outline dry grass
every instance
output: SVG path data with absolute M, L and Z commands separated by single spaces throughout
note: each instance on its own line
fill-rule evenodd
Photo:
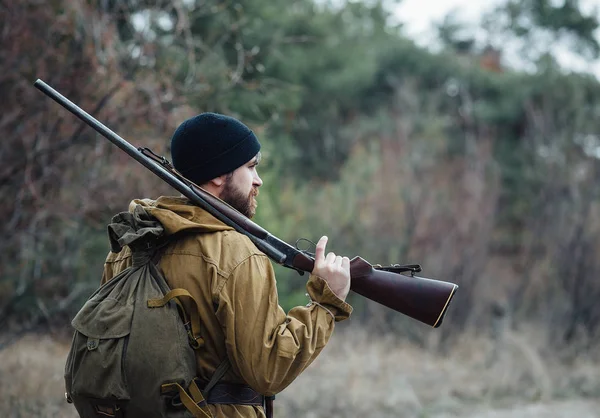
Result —
M 331 342 L 314 364 L 276 399 L 276 416 L 281 417 L 413 417 L 498 416 L 488 410 L 504 406 L 527 405 L 533 403 L 551 405 L 566 398 L 600 397 L 600 366 L 589 358 L 580 358 L 568 365 L 560 363 L 555 359 L 543 357 L 532 333 L 509 334 L 502 343 L 493 344 L 489 339 L 466 336 L 444 357 L 389 338 L 373 339 L 364 332 L 351 331 L 347 328 L 342 332 L 336 332 Z M 57 341 L 49 336 L 29 335 L 0 352 L 0 416 L 9 418 L 34 417 L 76 417 L 74 409 L 64 401 L 63 369 L 68 349 L 68 341 Z M 537 411 L 538 406 L 523 406 L 523 410 Z
M 568 398 L 600 398 L 600 365 L 589 358 L 580 358 L 568 365 L 560 363 L 555 356 L 546 359 L 540 355 L 541 349 L 534 341 L 544 341 L 531 332 L 520 334 L 508 333 L 501 342 L 493 342 L 489 339 L 465 336 L 446 356 L 437 355 L 409 344 L 402 344 L 391 338 L 381 338 L 375 341 L 363 332 L 350 332 L 347 328 L 345 333 L 336 335 L 312 366 L 278 397 L 278 416 L 309 417 L 437 417 L 468 416 L 471 412 L 539 403 L 550 403 Z
M 63 370 L 68 350 L 68 343 L 57 341 L 46 335 L 29 335 L 0 352 L 0 416 L 10 418 L 53 418 L 57 417 L 74 418 L 78 416 L 72 406 L 66 403 L 64 396 L 64 387 Z

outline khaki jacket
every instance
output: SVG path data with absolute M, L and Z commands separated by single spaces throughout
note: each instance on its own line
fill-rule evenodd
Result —
M 327 343 L 333 331 L 335 322 L 349 318 L 352 307 L 337 297 L 322 278 L 311 275 L 306 286 L 311 300 L 318 303 L 293 308 L 286 314 L 279 305 L 274 272 L 270 261 L 248 238 L 224 224 L 202 209 L 188 203 L 186 198 L 162 197 L 157 200 L 134 200 L 130 205 L 130 211 L 137 205 L 141 205 L 162 223 L 167 235 L 185 232 L 165 248 L 159 264 L 171 288 L 185 288 L 192 294 L 199 304 L 203 345 L 197 352 L 197 374 L 207 382 L 226 355 L 232 366 L 221 381 L 232 383 L 246 383 L 261 394 L 272 395 L 282 391 L 315 359 Z M 209 405 L 215 417 L 265 417 L 262 407 L 236 405 Z M 126 246 L 120 253 L 109 253 L 105 263 L 103 283 L 115 276 L 131 264 L 131 253 Z

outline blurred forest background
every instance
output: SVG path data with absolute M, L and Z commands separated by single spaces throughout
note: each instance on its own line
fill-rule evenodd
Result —
M 460 287 L 442 327 L 435 331 L 351 294 L 355 312 L 343 331 L 369 329 L 366 336 L 446 357 L 459 348 L 480 347 L 487 366 L 494 364 L 509 339 L 541 361 L 565 366 L 560 373 L 576 372 L 576 359 L 586 358 L 586 376 L 577 375 L 566 384 L 578 395 L 600 395 L 599 371 L 591 372 L 600 343 L 600 81 L 593 75 L 570 71 L 558 64 L 553 47 L 560 43 L 585 60 L 597 60 L 600 54 L 598 38 L 599 16 L 583 13 L 576 0 L 505 0 L 490 10 L 477 27 L 478 37 L 453 14 L 438 24 L 439 50 L 426 49 L 407 37 L 390 11 L 392 2 L 295 0 L 284 4 L 270 0 L 0 0 L 0 137 L 0 230 L 0 354 L 30 332 L 69 336 L 69 321 L 100 281 L 103 260 L 109 249 L 105 224 L 133 198 L 174 194 L 168 186 L 33 87 L 36 78 L 43 79 L 136 146 L 146 146 L 169 157 L 169 138 L 180 121 L 205 110 L 235 115 L 254 129 L 263 143 L 262 186 L 256 222 L 293 245 L 299 237 L 315 241 L 326 233 L 333 251 L 351 256 L 359 255 L 373 263 L 421 263 L 424 276 L 458 283 Z M 277 266 L 280 301 L 285 308 L 306 303 L 303 277 Z M 503 58 L 503 46 L 518 41 L 523 64 L 517 68 Z M 556 394 L 542 383 L 531 397 Z M 513 380 L 508 386 L 518 395 L 521 387 Z

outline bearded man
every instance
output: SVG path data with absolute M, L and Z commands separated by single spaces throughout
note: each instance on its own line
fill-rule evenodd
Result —
M 209 382 L 222 363 L 230 365 L 220 380 L 206 395 L 211 413 L 216 417 L 265 417 L 264 397 L 276 394 L 289 385 L 317 356 L 327 343 L 337 322 L 349 317 L 353 308 L 345 302 L 350 286 L 349 258 L 325 252 L 327 238 L 322 236 L 317 245 L 314 268 L 306 285 L 311 303 L 291 309 L 287 314 L 279 305 L 274 272 L 270 261 L 265 254 L 258 250 L 249 238 L 218 220 L 202 208 L 192 205 L 185 197 L 161 197 L 156 200 L 140 199 L 130 203 L 130 212 L 139 205 L 162 223 L 166 234 L 172 238 L 162 252 L 159 265 L 171 288 L 185 288 L 197 300 L 201 325 L 202 348 L 196 351 L 197 374 L 201 382 Z M 176 129 L 171 140 L 171 153 L 174 166 L 182 175 L 229 204 L 249 218 L 256 214 L 258 188 L 263 184 L 257 170 L 261 158 L 259 140 L 248 127 L 234 118 L 213 113 L 203 113 L 185 121 Z M 103 283 L 117 275 L 131 264 L 131 252 L 126 248 L 119 253 L 109 253 L 105 264 Z M 185 305 L 187 311 L 193 305 Z

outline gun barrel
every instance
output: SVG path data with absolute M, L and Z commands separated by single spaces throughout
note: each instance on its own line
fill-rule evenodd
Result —
M 34 86 L 72 113 L 118 147 L 176 189 L 183 193 L 188 187 L 185 183 L 169 174 L 165 172 L 166 170 L 150 159 L 145 156 L 134 146 L 82 109 L 42 80 L 38 79 L 34 82 Z
M 191 182 L 177 176 L 166 168 L 144 154 L 138 149 L 71 101 L 42 80 L 38 79 L 34 83 L 35 87 L 64 107 L 107 139 L 156 175 L 179 192 L 223 222 L 249 237 L 264 252 L 277 262 L 282 263 L 286 258 L 286 254 L 253 234 L 268 234 L 262 228 L 248 220 L 244 219 L 241 225 L 232 218 L 234 209 L 227 211 L 220 211 L 215 206 L 215 201 L 219 200 Z

